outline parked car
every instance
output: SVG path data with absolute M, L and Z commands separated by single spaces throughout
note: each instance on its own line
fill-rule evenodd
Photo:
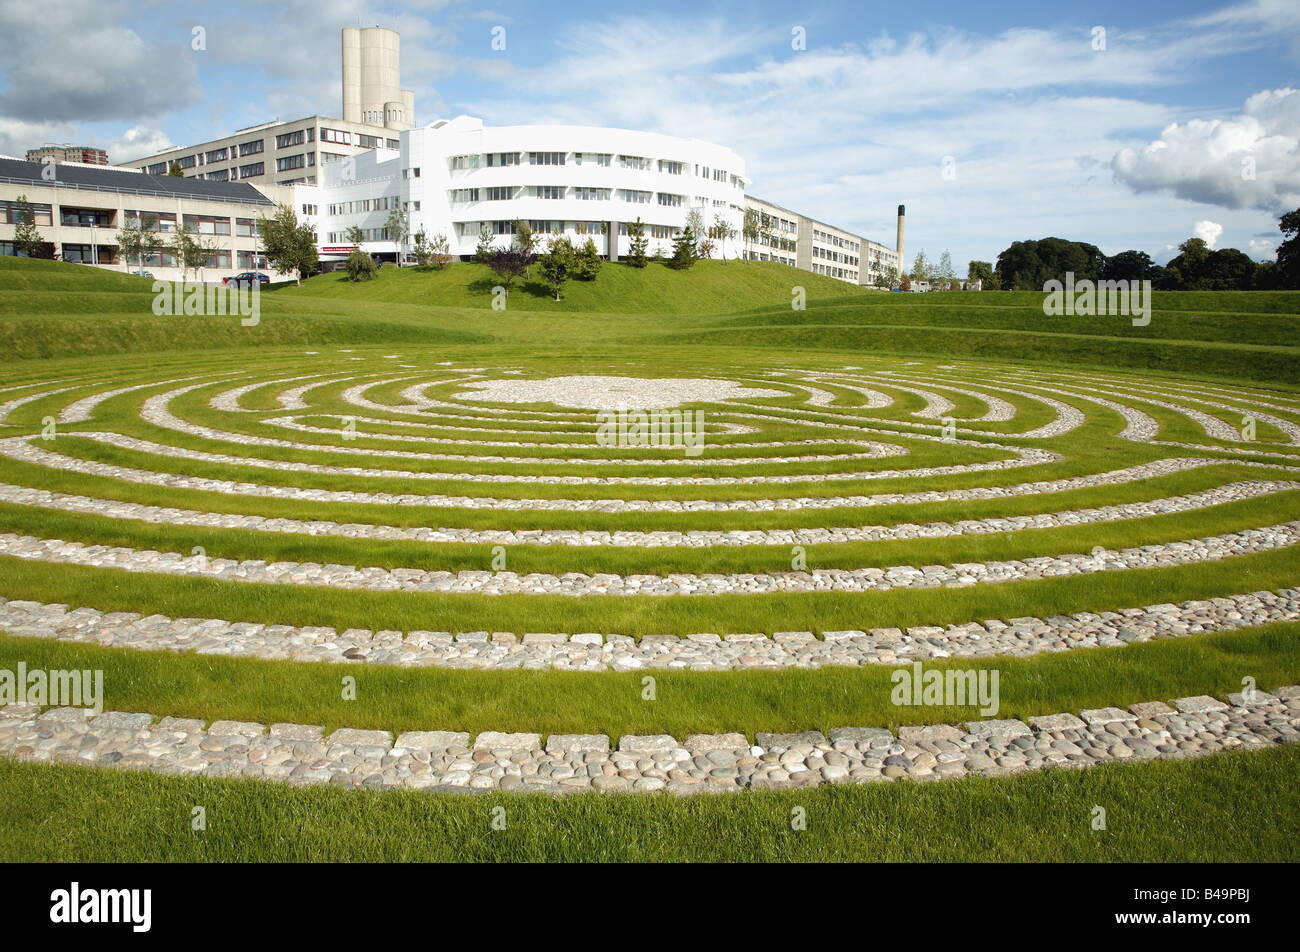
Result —
M 222 285 L 228 285 L 233 284 L 237 286 L 246 283 L 250 284 L 255 281 L 262 285 L 268 285 L 271 279 L 266 274 L 253 271 L 239 273 L 231 277 L 223 278 Z
M 149 271 L 137 269 L 131 272 L 132 275 L 151 279 L 155 276 Z

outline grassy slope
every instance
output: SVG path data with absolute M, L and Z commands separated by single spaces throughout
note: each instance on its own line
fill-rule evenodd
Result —
M 940 784 L 843 788 L 730 798 L 447 798 L 404 792 L 375 795 L 0 762 L 0 855 L 5 858 L 226 859 L 565 859 L 1293 859 L 1300 806 L 1292 783 L 1300 751 L 1289 749 L 1185 763 L 1159 763 Z M 0 355 L 9 358 L 121 353 L 115 367 L 155 376 L 168 351 L 188 353 L 176 374 L 225 365 L 240 353 L 302 361 L 302 345 L 357 346 L 368 358 L 419 343 L 442 349 L 438 359 L 513 361 L 540 370 L 608 367 L 607 361 L 645 360 L 645 369 L 786 364 L 832 367 L 873 351 L 1080 366 L 1146 368 L 1294 388 L 1299 379 L 1295 294 L 1158 294 L 1151 326 L 1137 329 L 1124 319 L 1044 318 L 1036 293 L 888 295 L 768 264 L 706 263 L 687 273 L 607 265 L 595 285 L 572 283 L 559 305 L 527 285 L 516 291 L 505 314 L 487 309 L 490 279 L 475 265 L 434 272 L 385 270 L 374 284 L 352 285 L 330 275 L 264 294 L 262 325 L 242 329 L 234 319 L 154 318 L 149 282 L 71 265 L 0 258 Z M 400 670 L 352 666 L 366 688 L 360 703 L 337 702 L 337 666 L 150 654 L 8 637 L 0 642 L 0 664 L 104 665 L 117 708 L 396 729 L 405 726 L 652 733 L 967 719 L 969 711 L 889 706 L 886 669 L 738 673 L 658 672 L 660 701 L 640 702 L 640 676 Z M 990 587 L 983 592 L 935 590 L 873 596 L 711 600 L 718 624 L 699 625 L 692 600 L 602 603 L 575 620 L 573 600 L 420 598 L 350 592 L 307 592 L 3 561 L 6 595 L 130 610 L 142 604 L 174 613 L 373 627 L 518 630 L 768 630 L 929 623 L 1167 601 L 1295 583 L 1295 554 L 1283 551 L 1221 563 Z M 1296 624 L 1153 644 L 1000 661 L 1005 716 L 1236 689 L 1248 673 L 1264 687 L 1300 679 Z M 1097 802 L 1124 818 L 1104 840 L 1088 831 L 1087 818 Z M 203 839 L 188 836 L 192 804 L 204 802 L 219 821 Z M 25 365 L 44 376 L 94 373 L 83 359 Z M 511 833 L 485 836 L 487 812 L 500 802 L 511 810 Z M 1123 529 L 1061 533 L 1060 545 L 1086 547 Z M 795 803 L 813 808 L 810 833 L 789 832 L 789 811 Z M 792 284 L 808 288 L 808 310 L 789 308 Z M 1113 441 L 1084 433 L 1084 452 L 1100 452 Z M 216 532 L 231 549 L 262 539 Z M 141 530 L 140 543 L 165 542 L 166 530 Z M 16 420 L 40 420 L 40 403 L 23 408 Z M 131 534 L 136 530 L 95 520 L 101 532 Z M 1243 816 L 1236 806 L 1246 796 L 1261 807 Z M 31 516 L 6 509 L 14 528 Z M 887 522 L 910 514 L 877 511 Z
M 0 861 L 186 862 L 311 861 L 547 861 L 1054 862 L 1295 862 L 1300 835 L 1300 748 L 1233 753 L 1200 760 L 1112 765 L 1081 771 L 1055 770 L 1012 777 L 924 784 L 900 783 L 685 798 L 581 795 L 558 799 L 540 795 L 433 796 L 415 791 L 379 792 L 287 787 L 251 780 L 161 777 L 139 773 L 0 761 Z M 1090 821 L 1098 804 L 1107 809 L 1107 831 L 1092 831 Z M 207 831 L 191 832 L 193 806 L 206 808 Z M 790 821 L 795 807 L 804 808 L 808 828 L 795 832 Z M 506 830 L 492 830 L 494 811 L 505 808 Z

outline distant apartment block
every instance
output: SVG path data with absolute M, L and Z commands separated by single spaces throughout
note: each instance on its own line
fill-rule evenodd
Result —
M 874 285 L 878 277 L 889 269 L 898 269 L 898 251 L 866 238 L 750 195 L 745 195 L 745 206 L 756 210 L 760 217 L 760 235 L 757 241 L 747 243 L 744 254 L 752 260 L 774 261 L 862 286 Z
M 80 145 L 46 143 L 42 147 L 26 150 L 26 160 L 30 162 L 40 162 L 51 157 L 57 162 L 65 162 L 104 166 L 110 165 L 108 155 L 104 150 Z

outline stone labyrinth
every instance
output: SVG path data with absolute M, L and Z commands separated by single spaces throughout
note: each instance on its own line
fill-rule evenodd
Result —
M 0 632 L 117 648 L 349 665 L 603 672 L 757 670 L 906 664 L 1108 648 L 1300 619 L 1300 591 L 1251 585 L 1251 565 L 1293 566 L 1300 527 L 1300 397 L 1278 391 L 1127 373 L 1063 372 L 981 363 L 872 359 L 860 365 L 740 367 L 472 365 L 431 354 L 333 350 L 222 365 L 207 357 L 186 365 L 105 362 L 65 376 L 0 375 L 0 555 L 32 586 L 44 579 L 113 578 L 116 611 L 91 604 L 32 600 L 0 583 Z M 1185 757 L 1297 739 L 1300 690 L 1276 688 L 1223 697 L 1150 698 L 1128 708 L 1045 711 L 1024 721 L 995 717 L 889 728 L 879 723 L 811 724 L 800 734 L 768 734 L 738 722 L 725 734 L 558 734 L 455 731 L 434 722 L 416 733 L 239 722 L 12 704 L 0 711 L 0 752 L 12 757 L 311 783 L 456 789 L 695 791 L 1006 773 L 1125 759 Z M 636 414 L 701 410 L 696 456 L 668 438 L 651 446 Z M 219 583 L 229 609 L 183 618 L 152 600 L 197 578 Z M 356 614 L 357 628 L 302 625 L 322 598 Z M 615 442 L 599 438 L 598 410 L 633 411 Z M 1220 588 L 1213 598 L 1170 597 L 1180 584 L 1210 579 Z M 403 627 L 372 627 L 361 597 L 383 617 L 413 619 Z M 288 613 L 278 624 L 251 610 L 263 598 Z M 1058 614 L 1053 598 L 1081 608 Z M 950 603 L 973 607 L 954 620 Z

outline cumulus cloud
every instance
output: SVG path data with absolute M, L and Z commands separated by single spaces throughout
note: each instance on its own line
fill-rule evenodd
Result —
M 1242 114 L 1227 119 L 1191 120 L 1184 124 L 1172 123 L 1164 128 L 1159 138 L 1138 149 L 1120 149 L 1111 163 L 1115 178 L 1137 192 L 1169 191 L 1179 198 L 1232 209 L 1251 208 L 1275 213 L 1300 206 L 1300 91 L 1285 88 L 1257 93 L 1246 100 Z
M 127 119 L 160 114 L 199 100 L 196 64 L 188 44 L 148 42 L 135 31 L 117 23 L 122 14 L 118 5 L 90 0 L 62 0 L 57 4 L 0 3 L 0 114 L 10 119 L 32 122 Z
M 1203 240 L 1209 248 L 1213 249 L 1224 230 L 1221 224 L 1208 220 L 1198 220 L 1193 227 L 1193 235 Z

